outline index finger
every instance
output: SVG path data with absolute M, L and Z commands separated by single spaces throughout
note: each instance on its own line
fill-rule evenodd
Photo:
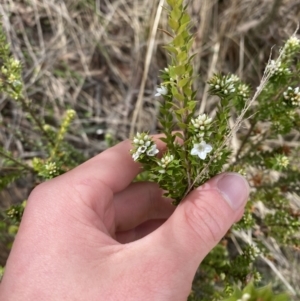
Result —
M 76 179 L 76 181 L 83 182 L 88 182 L 91 178 L 90 184 L 95 183 L 96 186 L 98 182 L 104 184 L 109 187 L 112 191 L 114 193 L 120 192 L 130 184 L 133 180 L 142 170 L 141 165 L 133 160 L 130 151 L 132 145 L 130 140 L 126 140 L 108 149 L 77 167 L 70 172 Z M 158 138 L 162 135 L 157 135 L 153 137 L 159 150 L 163 151 L 166 145 Z

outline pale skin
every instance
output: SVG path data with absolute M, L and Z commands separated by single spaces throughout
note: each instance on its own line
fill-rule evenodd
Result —
M 193 278 L 200 263 L 210 250 L 221 240 L 232 224 L 241 218 L 249 191 L 248 184 L 240 175 L 226 174 L 219 175 L 189 194 L 177 208 L 170 204 L 170 200 L 162 197 L 162 192 L 155 183 L 131 183 L 142 167 L 133 161 L 129 152 L 131 146 L 130 141 L 124 141 L 65 174 L 38 186 L 30 195 L 18 233 L 6 265 L 6 270 L 0 288 L 0 300 L 6 301 L 31 300 L 89 300 L 121 301 L 134 300 L 152 301 L 169 300 L 186 300 L 189 294 Z M 163 143 L 155 139 L 161 154 L 164 150 Z

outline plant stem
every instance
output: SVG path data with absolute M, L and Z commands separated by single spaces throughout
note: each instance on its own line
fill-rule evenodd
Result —
M 6 153 L 0 150 L 0 156 L 1 156 L 13 162 L 27 170 L 31 172 L 35 172 L 29 165 L 25 164 L 22 163 L 10 156 Z
M 248 140 L 248 139 L 253 131 L 256 124 L 256 122 L 253 122 L 250 127 L 246 135 L 245 135 L 243 140 L 237 152 L 236 157 L 236 163 L 239 159 L 239 157 L 242 151 Z
M 34 121 L 35 123 L 43 134 L 47 139 L 50 144 L 54 147 L 55 146 L 55 142 L 54 141 L 49 135 L 47 131 L 45 131 L 45 130 L 42 123 L 41 122 L 36 116 L 35 114 L 27 103 L 25 99 L 22 97 L 20 97 L 19 100 L 20 101 L 22 106 L 23 106 L 24 110 L 28 112 Z

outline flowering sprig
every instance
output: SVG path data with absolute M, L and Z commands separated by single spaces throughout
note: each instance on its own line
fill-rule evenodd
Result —
M 265 138 L 288 133 L 300 123 L 295 107 L 299 105 L 299 88 L 293 88 L 299 81 L 293 70 L 292 64 L 295 53 L 300 50 L 300 42 L 295 36 L 289 39 L 283 47 L 277 60 L 270 60 L 267 65 L 262 83 L 255 92 L 237 76 L 233 74 L 223 75 L 218 73 L 208 80 L 209 94 L 217 96 L 219 100 L 211 115 L 207 113 L 195 114 L 200 101 L 196 99 L 197 92 L 193 90 L 194 75 L 190 50 L 194 38 L 189 32 L 190 20 L 182 0 L 167 0 L 171 8 L 168 21 L 172 39 L 166 47 L 170 58 L 168 66 L 161 71 L 161 83 L 157 86 L 155 95 L 160 100 L 160 113 L 159 120 L 164 137 L 160 139 L 167 145 L 164 153 L 159 153 L 155 144 L 147 133 L 138 133 L 133 139 L 133 146 L 131 153 L 133 160 L 140 162 L 148 172 L 148 180 L 156 181 L 165 192 L 165 196 L 173 199 L 173 204 L 177 205 L 190 191 L 224 170 L 238 172 L 242 170 L 248 176 L 249 168 L 260 169 L 269 174 L 271 170 L 280 173 L 290 170 L 292 164 L 285 149 L 264 150 Z M 281 204 L 284 189 L 292 189 L 283 187 L 281 194 L 265 194 L 271 186 L 265 186 L 259 177 L 255 177 L 251 183 L 257 194 L 247 207 L 245 216 L 236 227 L 236 231 L 254 228 L 260 222 L 267 231 L 261 235 L 270 235 L 285 244 L 289 243 L 300 244 L 300 240 L 296 236 L 296 229 L 300 228 L 295 216 L 288 217 L 287 206 Z M 233 282 L 241 282 L 245 285 L 250 274 L 255 282 L 260 280 L 260 275 L 252 265 L 261 250 L 249 245 L 248 241 L 240 255 L 232 260 L 228 259 L 214 269 L 224 282 L 225 290 Z M 259 200 L 271 209 L 263 221 L 256 217 L 255 203 Z M 245 292 L 233 300 L 247 301 L 252 294 Z M 267 130 L 257 138 L 256 134 L 261 132 L 258 126 L 259 122 L 264 122 Z M 237 131 L 245 118 L 250 129 Z M 293 183 L 297 183 L 300 174 L 294 171 L 292 179 Z M 276 198 L 277 204 L 269 206 L 268 199 Z M 230 146 L 230 142 L 234 137 L 237 150 Z M 210 256 L 219 258 L 218 251 L 212 251 Z M 282 225 L 289 231 L 279 231 Z M 213 266 L 215 261 L 211 260 L 208 266 Z M 235 124 L 231 127 L 229 121 Z
M 22 78 L 21 71 L 22 70 L 20 61 L 10 56 L 10 49 L 7 44 L 5 35 L 4 35 L 1 22 L 0 23 L 0 59 L 1 63 L 0 74 L 0 91 L 5 93 L 14 100 L 18 100 L 22 96 L 23 82 Z
M 156 89 L 155 96 L 161 99 L 159 119 L 164 137 L 160 139 L 166 143 L 167 153 L 162 155 L 161 159 L 156 157 L 156 148 L 147 133 L 138 133 L 133 139 L 133 146 L 131 153 L 133 160 L 143 163 L 146 170 L 150 171 L 151 179 L 157 182 L 166 191 L 166 195 L 174 200 L 174 204 L 178 204 L 187 192 L 196 187 L 221 170 L 229 157 L 229 151 L 222 147 L 216 153 L 212 152 L 220 147 L 228 130 L 229 102 L 234 99 L 232 94 L 236 95 L 239 90 L 239 97 L 244 99 L 249 93 L 246 86 L 240 86 L 241 82 L 237 75 L 223 76 L 216 75 L 210 82 L 211 86 L 215 80 L 213 89 L 224 101 L 217 112 L 216 122 L 207 114 L 196 115 L 196 106 L 198 102 L 195 98 L 197 92 L 193 90 L 194 73 L 190 51 L 193 41 L 193 36 L 189 33 L 190 19 L 182 0 L 167 0 L 171 8 L 168 21 L 173 39 L 165 47 L 170 55 L 170 62 L 167 67 L 162 70 L 161 76 L 162 82 Z M 213 165 L 200 177 L 198 176 L 210 160 L 214 155 Z
M 279 61 L 271 60 L 267 68 L 272 75 L 273 76 L 285 76 L 291 74 L 291 70 L 286 66 L 285 65 L 282 61 Z
M 193 138 L 194 141 L 200 141 L 204 139 L 209 139 L 210 136 L 212 132 L 212 118 L 210 117 L 206 114 L 200 114 L 198 117 L 194 118 L 191 119 L 190 126 L 189 125 L 190 131 L 194 133 Z
M 253 281 L 251 281 L 242 291 L 238 286 L 234 287 L 230 297 L 222 300 L 225 301 L 255 301 L 259 300 L 264 301 L 287 301 L 291 300 L 288 294 L 287 293 L 279 294 L 273 292 L 271 285 L 268 285 L 258 289 L 254 285 Z
M 134 161 L 140 161 L 138 162 L 148 163 L 151 159 L 155 159 L 153 158 L 159 151 L 149 135 L 146 133 L 137 133 L 133 140 L 133 148 L 131 151 L 132 157 Z
M 287 102 L 287 103 L 292 105 L 295 106 L 300 106 L 300 94 L 299 87 L 294 88 L 290 87 L 288 87 L 288 88 L 283 94 L 284 98 Z
M 49 159 L 43 159 L 35 157 L 32 161 L 33 169 L 37 172 L 38 176 L 39 176 L 45 179 L 51 179 L 63 173 L 63 170 L 61 164 L 58 163 Z
M 291 61 L 297 52 L 299 52 L 300 48 L 300 40 L 294 35 L 287 40 L 283 47 L 280 51 L 282 59 L 284 62 Z
M 220 96 L 222 97 L 227 96 L 236 92 L 237 84 L 240 80 L 239 79 L 236 75 L 229 75 L 223 76 L 219 74 L 215 74 L 208 82 L 208 83 L 210 87 L 210 93 L 216 95 Z
M 174 156 L 173 155 L 165 154 L 161 159 L 161 160 L 156 163 L 162 168 L 159 171 L 159 173 L 165 173 L 166 171 L 167 166 L 174 160 Z

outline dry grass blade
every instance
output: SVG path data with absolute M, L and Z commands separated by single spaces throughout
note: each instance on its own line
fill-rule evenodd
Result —
M 152 26 L 151 33 L 149 37 L 148 46 L 145 61 L 143 74 L 140 88 L 137 101 L 133 115 L 131 123 L 130 132 L 130 137 L 133 137 L 135 133 L 136 123 L 137 123 L 139 114 L 142 106 L 145 86 L 148 75 L 149 68 L 153 54 L 155 43 L 155 38 L 158 28 L 158 26 L 162 11 L 164 2 L 164 0 L 160 0 L 158 5 L 154 22 Z M 137 127 L 137 131 L 141 130 L 140 129 L 140 125 L 138 123 Z

